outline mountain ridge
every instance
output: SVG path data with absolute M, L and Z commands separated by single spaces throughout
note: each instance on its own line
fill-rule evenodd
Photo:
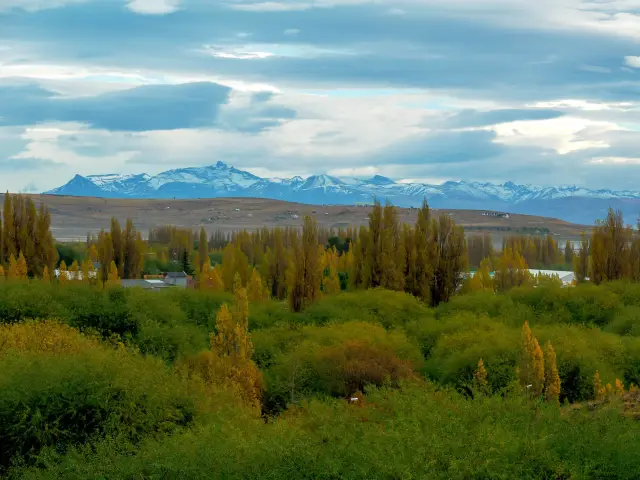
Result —
M 43 193 L 53 195 L 88 196 L 110 198 L 177 198 L 181 199 L 231 197 L 267 198 L 313 204 L 343 204 L 370 203 L 375 198 L 403 207 L 417 207 L 426 198 L 430 205 L 437 208 L 486 209 L 555 217 L 578 223 L 593 223 L 595 219 L 604 217 L 609 207 L 622 210 L 628 221 L 635 221 L 640 210 L 640 191 L 597 189 L 589 189 L 573 185 L 543 186 L 521 185 L 510 182 L 499 184 L 484 182 L 448 181 L 438 185 L 414 182 L 398 182 L 380 175 L 367 178 L 338 177 L 325 174 L 287 178 L 262 178 L 219 161 L 215 164 L 199 167 L 188 167 L 168 170 L 152 176 L 147 174 L 110 174 L 83 176 L 76 174 L 68 183 Z

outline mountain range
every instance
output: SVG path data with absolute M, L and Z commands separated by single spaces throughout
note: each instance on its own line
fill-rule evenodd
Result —
M 349 178 L 326 175 L 315 175 L 305 178 L 297 176 L 292 178 L 262 178 L 222 162 L 209 166 L 172 169 L 153 176 L 145 174 L 113 174 L 82 176 L 76 174 L 67 184 L 43 193 L 53 195 L 86 196 L 110 198 L 175 198 L 180 199 L 226 197 L 257 197 L 311 204 L 346 204 L 371 203 L 374 198 L 402 207 L 419 206 L 425 197 L 433 208 L 489 210 L 553 217 L 576 223 L 593 224 L 596 219 L 604 218 L 609 207 L 622 210 L 626 221 L 634 224 L 640 212 L 640 191 L 593 190 L 575 186 L 561 186 L 539 187 L 512 183 L 496 184 L 479 182 L 449 181 L 439 185 L 397 182 L 387 177 L 376 175 L 370 178 Z

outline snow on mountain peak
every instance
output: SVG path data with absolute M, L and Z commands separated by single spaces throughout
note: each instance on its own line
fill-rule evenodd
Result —
M 514 213 L 523 208 L 526 214 L 538 207 L 545 216 L 557 216 L 556 212 L 548 211 L 550 201 L 562 201 L 568 198 L 601 200 L 607 205 L 614 201 L 633 199 L 640 200 L 640 192 L 632 191 L 593 190 L 571 185 L 546 186 L 519 185 L 512 182 L 497 184 L 484 182 L 448 181 L 440 185 L 433 185 L 422 183 L 397 183 L 386 177 L 379 175 L 366 179 L 350 178 L 339 178 L 326 174 L 307 177 L 277 178 L 262 178 L 219 161 L 212 165 L 169 170 L 153 176 L 145 174 L 113 174 L 84 176 L 76 175 L 67 184 L 45 193 L 52 194 L 86 196 L 101 196 L 113 198 L 190 198 L 236 196 L 270 198 L 316 204 L 354 204 L 360 202 L 369 202 L 374 198 L 401 206 L 418 206 L 425 198 L 436 208 L 510 209 Z M 577 213 L 572 218 L 588 218 L 589 212 L 579 208 L 584 217 L 578 217 Z M 591 220 L 602 213 L 598 209 Z M 631 202 L 629 208 L 635 208 Z

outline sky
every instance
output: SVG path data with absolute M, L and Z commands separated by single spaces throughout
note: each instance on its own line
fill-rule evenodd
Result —
M 0 0 L 0 191 L 40 192 L 62 185 L 76 174 L 156 173 L 173 168 L 208 165 L 223 161 L 262 177 L 325 174 L 341 176 L 385 175 L 397 180 L 433 183 L 456 180 L 543 185 L 573 184 L 590 188 L 640 189 L 640 0 L 120 0 Z

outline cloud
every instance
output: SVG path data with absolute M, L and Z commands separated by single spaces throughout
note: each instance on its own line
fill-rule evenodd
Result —
M 182 0 L 132 0 L 127 4 L 127 8 L 133 12 L 142 14 L 155 15 L 163 15 L 173 13 L 177 11 Z
M 199 0 L 123 0 L 104 2 L 72 0 L 0 0 L 0 159 L 7 159 L 14 170 L 2 170 L 0 189 L 33 182 L 45 190 L 78 174 L 102 173 L 105 165 L 116 171 L 154 170 L 229 160 L 252 171 L 306 174 L 340 171 L 373 171 L 396 178 L 476 179 L 533 183 L 578 183 L 591 186 L 627 185 L 639 174 L 635 160 L 640 139 L 640 83 L 639 79 L 640 1 L 522 0 L 227 0 L 223 2 Z M 17 169 L 16 162 L 45 161 L 32 169 Z
M 554 119 L 562 116 L 566 113 L 560 110 L 538 109 L 508 109 L 481 111 L 469 109 L 457 112 L 446 119 L 442 123 L 442 127 L 455 128 L 459 128 L 478 127 L 527 120 L 545 120 Z
M 640 68 L 640 56 L 626 56 L 625 59 L 625 64 L 633 68 Z
M 267 92 L 260 94 L 236 92 L 234 98 L 244 98 L 245 102 L 230 102 L 232 89 L 212 83 L 190 83 L 177 85 L 150 85 L 85 97 L 63 97 L 34 85 L 0 85 L 0 102 L 3 106 L 0 125 L 26 125 L 43 122 L 80 122 L 99 129 L 129 131 L 140 131 L 211 127 L 242 129 L 255 132 L 278 124 L 281 119 L 295 118 L 295 111 L 269 103 L 273 96 Z
M 40 10 L 58 8 L 76 3 L 82 3 L 89 0 L 0 0 L 0 14 L 4 11 L 8 11 L 12 9 L 20 9 L 29 12 L 34 12 Z

